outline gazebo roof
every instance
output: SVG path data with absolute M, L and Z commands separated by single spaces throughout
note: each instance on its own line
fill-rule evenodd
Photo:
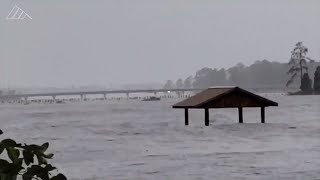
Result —
M 172 106 L 175 108 L 224 108 L 247 107 L 261 107 L 274 106 L 278 106 L 278 103 L 272 101 L 263 97 L 250 92 L 245 90 L 238 87 L 211 87 L 193 96 L 178 103 Z

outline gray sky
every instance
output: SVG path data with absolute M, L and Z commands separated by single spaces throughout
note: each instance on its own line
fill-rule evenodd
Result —
M 320 61 L 320 0 L 222 0 L 218 1 L 212 0 L 45 0 L 0 0 L 0 88 L 11 86 L 60 86 L 95 84 L 102 85 L 130 83 L 157 82 L 163 82 L 168 79 L 175 79 L 192 75 L 201 67 L 227 68 L 239 62 L 250 64 L 257 60 L 267 59 L 274 61 L 287 62 L 292 48 L 297 41 L 302 41 L 309 49 L 309 56 Z M 33 20 L 15 21 L 7 21 L 5 18 L 15 3 L 32 16 Z

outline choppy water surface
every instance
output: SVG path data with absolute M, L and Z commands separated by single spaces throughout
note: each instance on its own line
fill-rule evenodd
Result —
M 204 127 L 204 110 L 190 110 L 190 126 L 184 127 L 184 111 L 170 108 L 179 99 L 154 102 L 145 102 L 132 100 L 73 103 L 61 104 L 0 105 L 0 118 L 1 128 L 5 132 L 5 136 L 14 138 L 26 143 L 37 143 L 50 142 L 50 150 L 55 154 L 53 162 L 64 173 L 71 179 L 141 179 L 268 179 L 320 179 L 320 96 L 287 96 L 272 94 L 265 95 L 278 102 L 280 106 L 266 109 L 266 124 L 260 124 L 260 109 L 244 109 L 244 118 L 245 124 L 238 124 L 238 113 L 236 109 L 219 109 L 210 111 L 211 127 Z

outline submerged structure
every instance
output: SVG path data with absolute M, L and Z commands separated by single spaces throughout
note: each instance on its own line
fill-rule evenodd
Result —
M 185 110 L 185 125 L 189 125 L 188 114 L 188 109 L 205 109 L 205 125 L 209 127 L 209 109 L 216 108 L 238 108 L 239 118 L 239 123 L 243 123 L 243 108 L 247 107 L 249 108 L 256 107 L 261 108 L 261 123 L 265 123 L 265 107 L 274 106 L 278 106 L 278 103 L 275 102 L 245 90 L 238 87 L 212 87 L 214 88 L 209 88 L 197 94 L 174 105 L 173 104 L 173 108 L 180 108 Z

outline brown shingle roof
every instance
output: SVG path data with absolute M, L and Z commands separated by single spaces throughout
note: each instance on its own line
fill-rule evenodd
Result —
M 230 107 L 237 107 L 239 106 L 244 107 L 248 107 L 271 106 L 277 106 L 277 103 L 255 94 L 237 87 L 214 87 L 203 91 L 174 105 L 173 104 L 173 108 L 203 108 L 204 106 L 209 107 L 215 108 Z M 240 101 L 248 101 L 246 102 L 238 102 Z

